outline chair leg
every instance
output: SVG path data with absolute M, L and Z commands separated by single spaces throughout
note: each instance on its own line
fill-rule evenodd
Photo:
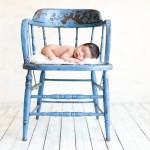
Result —
M 32 81 L 32 77 L 31 70 L 28 70 L 28 72 L 26 76 L 26 84 L 24 98 L 24 106 L 23 121 L 23 136 L 22 140 L 25 141 L 27 140 L 27 135 L 29 120 L 30 107 L 31 103 L 31 93 Z
M 103 78 L 103 98 L 104 112 L 105 127 L 106 135 L 106 141 L 110 141 L 110 108 L 109 93 L 109 81 L 108 76 L 106 71 L 104 71 Z
M 95 71 L 91 71 L 91 77 L 92 85 L 92 89 L 93 95 L 98 95 L 97 87 L 96 87 L 95 83 L 97 83 L 96 75 Z M 95 112 L 98 113 L 99 111 L 97 107 L 99 104 L 98 98 L 94 98 L 96 99 L 92 99 L 94 100 Z M 98 117 L 100 116 L 96 116 L 96 119 L 100 118 Z
M 39 95 L 43 95 L 44 85 L 45 75 L 45 71 L 42 71 L 40 77 L 40 83 L 41 83 L 43 84 L 39 87 L 38 94 Z M 39 113 L 41 109 L 41 104 L 42 98 L 38 98 L 37 101 L 37 107 L 38 105 L 37 113 Z M 36 119 L 39 119 L 39 116 L 36 116 Z

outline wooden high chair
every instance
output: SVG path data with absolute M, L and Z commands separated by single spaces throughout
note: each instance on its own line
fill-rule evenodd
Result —
M 21 32 L 21 37 L 23 56 L 24 60 L 23 69 L 27 70 L 24 100 L 23 128 L 23 140 L 26 141 L 29 121 L 29 116 L 36 116 L 36 119 L 39 119 L 39 116 L 62 116 L 66 117 L 71 116 L 96 116 L 97 118 L 104 115 L 106 136 L 106 141 L 110 141 L 110 112 L 109 89 L 109 84 L 107 71 L 112 69 L 112 66 L 109 62 L 110 51 L 111 41 L 111 20 L 103 20 L 99 11 L 91 9 L 40 9 L 34 14 L 33 19 L 25 19 L 22 21 Z M 75 46 L 78 45 L 80 30 L 86 28 L 91 29 L 91 34 L 87 42 L 91 42 L 95 39 L 99 41 L 100 51 L 100 55 L 99 57 L 100 63 L 96 64 L 61 64 L 57 65 L 53 64 L 35 64 L 30 62 L 30 58 L 37 53 L 36 42 L 35 43 L 36 36 L 40 36 L 40 34 L 35 35 L 35 27 L 41 30 L 41 35 L 43 40 L 44 46 L 47 45 L 46 31 L 50 29 L 58 29 L 58 37 L 59 45 L 63 44 L 62 43 L 62 37 L 61 30 L 70 28 L 75 30 Z M 92 94 L 84 95 L 86 94 L 56 94 L 46 95 L 43 93 L 44 89 L 44 81 L 66 81 L 75 82 L 73 81 L 82 82 L 91 82 L 92 88 Z M 70 101 L 72 103 L 79 103 L 83 104 L 88 103 L 94 103 L 95 112 L 41 112 L 41 107 L 42 103 L 64 103 L 70 102 L 67 99 L 74 99 Z M 46 79 L 44 74 L 48 71 L 65 71 L 70 72 L 75 71 L 90 72 L 90 79 Z M 34 78 L 33 72 L 39 71 L 41 72 L 40 76 L 39 83 L 32 85 L 32 81 Z M 96 71 L 101 72 L 102 76 L 102 82 L 98 85 L 96 78 Z M 37 99 L 37 106 L 31 112 L 30 108 L 32 99 Z M 99 105 L 99 99 L 103 99 L 103 111 Z M 38 94 L 36 95 L 32 94 L 32 91 L 38 87 Z M 96 32 L 100 35 L 99 39 L 95 37 Z M 101 96 L 98 92 L 99 88 L 102 92 Z M 63 34 L 63 37 L 67 36 L 68 35 Z M 49 100 L 43 100 L 47 98 Z M 52 42 L 48 44 L 53 44 Z M 53 101 L 50 99 L 54 99 Z

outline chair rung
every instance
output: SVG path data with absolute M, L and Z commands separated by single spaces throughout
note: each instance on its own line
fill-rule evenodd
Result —
M 38 87 L 42 85 L 42 83 L 37 83 L 39 84 L 34 84 L 36 85 L 32 86 L 31 90 L 37 89 Z
M 53 101 L 55 100 L 51 101 L 42 100 L 41 102 L 46 103 L 93 103 L 95 101 L 90 100 L 92 101 L 69 101 L 71 100 L 63 101 L 55 101 L 57 100 Z
M 98 110 L 102 113 L 104 113 L 102 109 L 98 106 L 96 106 Z
M 67 117 L 74 116 L 72 117 L 78 116 L 76 117 L 87 116 L 104 116 L 104 114 L 102 113 L 86 112 L 88 113 L 84 112 L 42 112 L 38 113 L 32 112 L 31 111 L 30 116 L 62 116 Z
M 103 90 L 103 87 L 100 85 L 96 83 L 93 83 L 100 89 L 98 90 Z
M 91 79 L 45 79 L 45 81 L 75 81 L 76 83 L 76 81 L 80 82 L 84 82 L 91 81 Z
M 37 111 L 37 109 L 41 106 L 37 105 L 31 112 L 33 112 Z
M 36 98 L 51 99 L 88 99 L 99 98 L 103 98 L 103 95 L 82 95 L 80 94 L 76 95 L 72 94 L 74 95 L 70 94 L 53 94 L 51 95 L 31 95 L 31 98 Z

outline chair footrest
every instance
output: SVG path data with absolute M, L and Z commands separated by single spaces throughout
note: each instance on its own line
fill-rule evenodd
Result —
M 104 114 L 102 113 L 86 112 L 42 112 L 38 113 L 32 112 L 31 111 L 30 116 L 59 116 L 57 117 L 61 116 L 68 117 L 72 116 L 73 117 L 78 116 L 76 117 L 87 116 L 104 116 Z

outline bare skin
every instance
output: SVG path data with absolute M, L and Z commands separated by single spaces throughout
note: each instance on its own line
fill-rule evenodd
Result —
M 51 60 L 55 59 L 57 57 L 65 61 L 71 62 L 80 63 L 86 58 L 91 58 L 91 53 L 89 47 L 87 46 L 82 45 L 76 48 L 71 46 L 62 46 L 56 45 L 50 44 L 52 45 L 48 45 L 42 48 L 41 53 L 46 56 Z

